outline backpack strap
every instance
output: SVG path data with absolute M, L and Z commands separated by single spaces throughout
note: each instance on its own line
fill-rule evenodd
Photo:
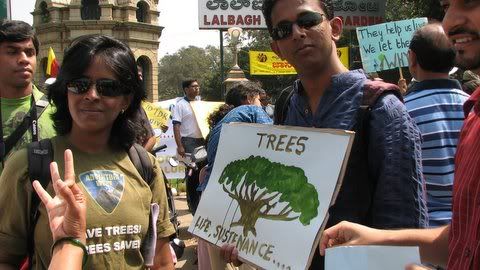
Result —
M 356 111 L 354 128 L 355 135 L 343 181 L 342 187 L 337 197 L 335 204 L 331 206 L 329 210 L 330 216 L 326 227 L 332 226 L 344 220 L 359 223 L 364 225 L 371 226 L 373 219 L 373 210 L 372 205 L 377 186 L 377 179 L 370 177 L 372 173 L 369 169 L 369 148 L 371 133 L 370 126 L 372 109 L 375 105 L 384 95 L 393 93 L 401 98 L 398 87 L 390 84 L 366 81 L 361 90 L 363 95 L 361 103 L 359 107 Z M 351 205 L 357 206 L 352 209 Z
M 53 160 L 53 149 L 50 138 L 38 141 L 29 143 L 27 147 L 28 159 L 28 172 L 30 180 L 33 184 L 33 180 L 38 180 L 45 189 L 51 181 L 50 168 L 50 164 Z M 38 207 L 40 203 L 40 199 L 35 191 L 33 190 L 31 195 L 30 216 L 30 221 L 28 226 L 27 241 L 27 246 L 29 261 L 29 267 L 32 268 L 32 260 L 34 252 L 34 230 L 39 216 Z
M 130 159 L 139 173 L 147 184 L 150 185 L 154 178 L 153 166 L 150 158 L 147 151 L 140 145 L 135 143 L 129 148 L 128 153 Z
M 364 170 L 368 172 L 368 162 L 369 158 L 368 154 L 370 133 L 370 129 L 371 111 L 372 109 L 382 97 L 388 94 L 394 94 L 399 100 L 403 102 L 403 98 L 397 85 L 392 84 L 379 81 L 375 81 L 367 80 L 362 89 L 363 93 L 362 102 L 357 113 L 357 122 L 355 131 L 359 136 L 355 136 L 355 140 L 359 140 L 358 143 L 361 150 L 359 149 L 360 152 L 366 162 Z M 376 179 L 369 176 L 370 173 L 367 173 L 368 180 L 365 184 L 369 190 L 370 198 L 375 194 L 377 183 Z M 373 213 L 370 204 L 370 207 L 364 220 L 368 226 L 372 218 Z
M 20 124 L 9 136 L 5 141 L 5 148 L 3 151 L 1 159 L 3 160 L 4 156 L 8 154 L 14 146 L 25 133 L 28 128 L 32 125 L 31 115 L 32 111 L 36 111 L 36 119 L 39 119 L 42 114 L 45 110 L 49 103 L 46 95 L 43 95 L 40 99 L 35 102 L 35 110 L 33 110 L 33 106 L 25 116 Z
M 274 112 L 274 117 L 273 117 L 275 126 L 276 125 L 283 124 L 287 113 L 291 97 L 292 97 L 294 91 L 293 90 L 293 86 L 289 86 L 289 87 L 284 88 L 281 92 L 275 103 Z

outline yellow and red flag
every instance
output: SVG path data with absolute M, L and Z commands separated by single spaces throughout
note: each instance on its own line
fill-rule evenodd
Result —
M 49 46 L 48 56 L 48 60 L 47 64 L 46 71 L 47 76 L 55 78 L 58 74 L 59 68 L 59 66 L 54 53 L 53 49 L 50 47 Z

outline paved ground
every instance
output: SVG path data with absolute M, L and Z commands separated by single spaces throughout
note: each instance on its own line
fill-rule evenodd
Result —
M 179 218 L 180 223 L 180 233 L 179 238 L 185 241 L 186 245 L 187 246 L 183 255 L 179 260 L 175 267 L 176 269 L 195 270 L 197 269 L 196 258 L 196 250 L 197 244 L 196 240 L 187 230 L 192 220 L 192 216 L 188 210 L 186 199 L 185 195 L 175 196 L 175 204 Z

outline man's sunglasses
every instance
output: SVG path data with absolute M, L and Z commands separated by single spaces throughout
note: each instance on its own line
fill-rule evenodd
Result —
M 102 96 L 114 97 L 117 96 L 126 95 L 130 93 L 130 92 L 127 88 L 122 86 L 119 81 L 108 79 L 99 79 L 94 82 L 89 79 L 85 78 L 78 78 L 80 79 L 75 79 L 71 81 L 66 84 L 67 90 L 73 93 L 78 94 L 85 94 L 95 83 L 95 87 L 98 94 Z
M 295 22 L 286 21 L 282 21 L 277 24 L 277 26 L 272 28 L 271 35 L 273 40 L 280 40 L 286 38 L 292 34 L 293 24 L 297 24 L 299 27 L 307 29 L 320 24 L 323 20 L 325 15 L 320 13 L 314 12 L 304 12 L 299 15 Z

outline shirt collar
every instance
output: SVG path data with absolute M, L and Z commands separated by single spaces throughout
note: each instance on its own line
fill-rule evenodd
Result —
M 366 76 L 362 69 L 356 69 L 358 70 L 353 70 L 336 74 L 331 77 L 331 81 L 330 86 L 326 89 L 325 93 L 326 92 L 332 89 L 337 89 L 341 90 L 345 88 L 345 86 L 350 86 L 355 84 L 360 80 L 366 79 Z M 297 94 L 304 95 L 304 89 L 300 79 L 299 79 L 295 81 L 294 88 Z
M 468 115 L 472 110 L 472 108 L 477 115 L 480 115 L 480 101 L 479 103 L 480 97 L 480 87 L 473 92 L 469 99 L 465 102 L 463 107 L 464 109 L 464 113 L 466 118 Z
M 433 79 L 429 80 L 425 80 L 417 82 L 415 82 L 409 90 L 408 92 L 412 92 L 424 90 L 429 89 L 453 88 L 458 89 L 462 89 L 461 84 L 457 81 L 459 80 L 449 79 Z

